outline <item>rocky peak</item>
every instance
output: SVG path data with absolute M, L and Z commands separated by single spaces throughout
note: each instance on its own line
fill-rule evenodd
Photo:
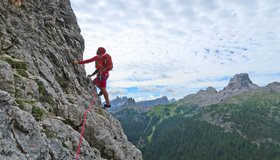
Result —
M 206 90 L 207 93 L 217 93 L 217 90 L 213 87 L 209 86 Z
M 255 84 L 253 84 L 249 77 L 247 73 L 239 73 L 241 74 L 237 74 L 232 78 L 231 78 L 229 83 L 228 84 L 224 89 L 225 90 L 232 90 L 230 91 L 245 89 L 243 88 L 248 89 L 255 89 L 259 87 Z
M 119 98 L 121 97 L 116 97 L 116 98 L 112 100 L 111 104 L 112 106 L 110 109 L 111 112 L 117 112 L 121 110 L 129 107 L 140 110 L 145 110 L 149 109 L 154 106 L 159 105 L 166 104 L 174 102 L 176 102 L 176 99 L 172 98 L 174 99 L 168 100 L 169 99 L 165 96 L 162 96 L 162 97 L 150 100 L 145 100 L 136 102 L 132 97 L 129 98 L 125 97 Z
M 154 99 L 155 100 L 147 100 L 136 102 L 136 105 L 142 107 L 150 107 L 163 104 L 168 104 L 169 102 L 168 98 L 166 96 L 162 96 L 162 97 Z
M 241 74 L 236 74 L 232 79 L 231 77 L 230 81 L 226 87 L 222 90 L 218 92 L 217 92 L 215 88 L 211 87 L 209 87 L 205 90 L 201 90 L 195 94 L 191 94 L 183 98 L 183 102 L 192 104 L 197 105 L 200 107 L 218 103 L 223 100 L 229 97 L 245 92 L 258 89 L 259 87 L 255 84 L 253 84 L 249 77 L 247 73 L 239 73 Z
M 136 104 L 135 100 L 132 98 L 128 98 L 124 105 L 129 106 L 135 106 Z
M 280 92 L 280 83 L 278 82 L 273 82 L 264 87 L 262 89 L 267 91 L 270 92 Z
M 209 86 L 206 90 L 200 90 L 197 94 L 203 95 L 201 94 L 208 94 L 206 95 L 211 94 L 209 95 L 217 93 L 217 90 L 213 87 Z
M 115 99 L 111 100 L 111 104 L 112 108 L 117 107 L 119 107 L 126 103 L 126 102 L 128 98 L 126 97 L 118 97 L 118 95 Z

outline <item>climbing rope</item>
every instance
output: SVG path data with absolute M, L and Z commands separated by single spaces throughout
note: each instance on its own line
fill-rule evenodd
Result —
M 82 142 L 84 132 L 84 128 L 86 123 L 86 118 L 87 114 L 91 109 L 95 101 L 95 93 L 94 96 L 90 104 L 88 109 L 84 112 L 84 118 L 81 132 L 80 133 L 80 138 L 78 146 L 76 153 L 76 160 L 80 159 L 79 158 L 80 150 Z

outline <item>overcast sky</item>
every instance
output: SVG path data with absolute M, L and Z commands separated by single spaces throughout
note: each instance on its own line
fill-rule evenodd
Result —
M 212 86 L 219 90 L 227 85 L 231 77 L 238 73 L 248 73 L 252 81 L 260 87 L 274 81 L 280 82 L 280 0 L 71 0 L 71 4 L 77 18 L 85 44 L 84 59 L 90 58 L 94 56 L 98 47 L 102 45 L 113 58 L 114 68 L 110 73 L 108 84 L 108 90 L 111 100 L 117 96 L 133 97 L 137 101 L 157 98 L 163 96 L 179 99 L 187 95 Z M 85 65 L 88 74 L 94 71 L 94 63 Z

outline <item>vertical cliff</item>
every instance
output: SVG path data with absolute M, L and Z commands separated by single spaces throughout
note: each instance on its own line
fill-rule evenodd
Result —
M 93 96 L 96 91 L 90 80 L 86 75 L 83 65 L 75 65 L 68 63 L 76 59 L 83 59 L 84 42 L 83 38 L 80 34 L 80 29 L 78 25 L 69 0 L 22 0 L 20 4 L 15 4 L 13 0 L 1 0 L 0 5 L 0 124 L 0 159 L 74 159 L 79 140 L 79 134 L 82 124 L 84 112 L 94 98 L 94 104 L 93 108 L 87 116 L 84 139 L 81 148 L 80 159 L 142 159 L 141 152 L 129 142 L 121 127 L 120 123 L 116 120 L 106 111 L 101 108 L 100 99 Z

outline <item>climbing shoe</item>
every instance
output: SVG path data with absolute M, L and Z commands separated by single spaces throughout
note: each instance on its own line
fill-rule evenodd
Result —
M 112 106 L 110 105 L 104 104 L 103 108 L 102 106 L 103 109 L 110 108 Z
M 101 90 L 98 94 L 98 96 L 104 95 L 103 94 L 103 92 Z

